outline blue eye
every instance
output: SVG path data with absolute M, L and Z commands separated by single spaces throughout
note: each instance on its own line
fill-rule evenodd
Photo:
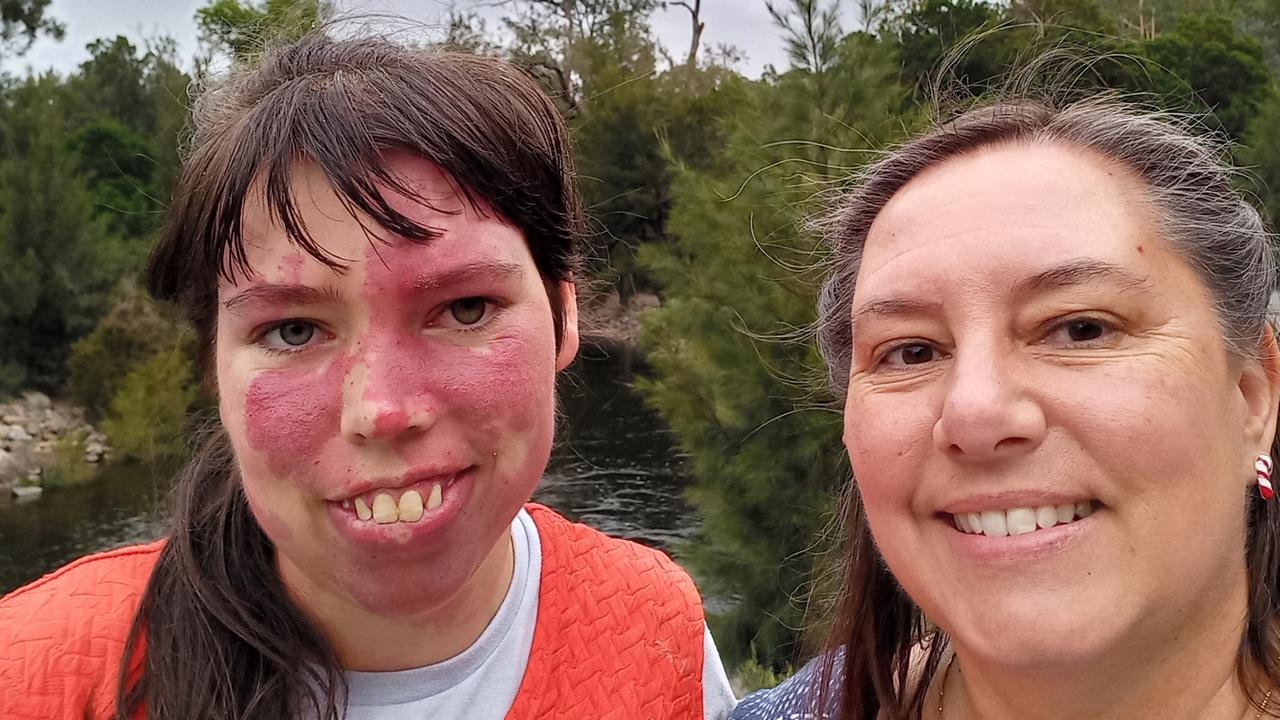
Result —
M 281 340 L 286 344 L 292 346 L 300 346 L 309 342 L 314 335 L 315 331 L 315 326 L 309 323 L 298 321 L 293 321 L 279 326 L 278 330 Z
M 301 349 L 315 340 L 319 329 L 315 323 L 309 321 L 296 319 L 284 321 L 269 327 L 261 335 L 258 342 L 268 350 L 280 352 L 289 352 Z

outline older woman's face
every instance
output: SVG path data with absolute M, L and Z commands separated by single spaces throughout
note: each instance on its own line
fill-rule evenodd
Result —
M 389 193 L 390 203 L 441 235 L 422 244 L 391 236 L 387 244 L 372 241 L 335 196 L 317 167 L 303 164 L 294 172 L 293 191 L 310 233 L 326 250 L 350 263 L 346 272 L 337 272 L 298 249 L 260 206 L 245 213 L 248 259 L 255 271 L 252 277 L 219 286 L 216 368 L 222 421 L 228 431 L 253 513 L 277 550 L 282 576 L 295 593 L 317 602 L 391 615 L 429 612 L 452 599 L 485 568 L 502 567 L 496 553 L 514 515 L 529 496 L 546 466 L 552 441 L 555 373 L 570 361 L 577 347 L 572 287 L 563 286 L 571 322 L 558 353 L 549 299 L 521 232 L 491 212 L 484 217 L 459 198 L 441 171 L 421 160 L 392 155 L 387 163 L 438 209 Z
M 1244 505 L 1254 454 L 1265 450 L 1272 430 L 1274 398 L 1259 365 L 1229 355 L 1207 291 L 1187 263 L 1155 232 L 1137 179 L 1088 152 L 1052 145 L 1009 145 L 953 159 L 915 178 L 882 210 L 869 235 L 852 307 L 854 344 L 843 435 L 878 547 L 907 592 L 963 649 L 999 663 L 1047 666 L 1060 659 L 1086 659 L 1124 642 L 1151 638 L 1225 609 L 1235 622 L 1244 610 Z

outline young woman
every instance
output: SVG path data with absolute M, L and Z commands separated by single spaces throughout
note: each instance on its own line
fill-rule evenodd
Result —
M 552 442 L 556 374 L 572 361 L 578 346 L 574 277 L 581 218 L 563 126 L 554 107 L 520 71 L 494 59 L 405 47 L 375 39 L 336 40 L 316 35 L 277 49 L 203 94 L 196 105 L 190 151 L 148 272 L 151 293 L 185 307 L 198 334 L 207 381 L 217 397 L 220 422 L 207 432 L 179 483 L 171 533 L 160 542 L 86 557 L 0 600 L 0 716 L 7 718 L 583 718 L 722 718 L 733 702 L 690 579 L 661 553 L 599 534 L 527 501 L 546 466 Z

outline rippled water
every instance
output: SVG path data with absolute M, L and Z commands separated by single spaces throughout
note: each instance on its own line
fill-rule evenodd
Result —
M 581 357 L 559 389 L 561 417 L 558 440 L 545 478 L 533 499 L 611 534 L 626 537 L 669 550 L 697 530 L 697 516 L 682 500 L 681 461 L 661 420 L 626 386 L 631 378 L 626 352 L 585 347 Z M 89 484 L 48 492 L 39 500 L 18 504 L 6 493 L 0 493 L 0 594 L 86 553 L 156 537 L 162 526 L 153 515 L 166 486 L 167 476 L 143 467 L 114 464 Z

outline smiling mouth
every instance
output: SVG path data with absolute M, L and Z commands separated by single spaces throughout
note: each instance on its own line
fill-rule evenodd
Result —
M 1082 500 L 1073 503 L 1032 507 L 1020 507 L 1001 510 L 947 514 L 955 528 L 964 534 L 980 534 L 989 537 L 1001 537 L 1026 534 L 1076 522 L 1093 514 L 1098 506 L 1098 500 Z
M 415 523 L 442 505 L 444 491 L 450 487 L 456 478 L 456 474 L 446 479 L 422 484 L 416 487 L 374 490 L 341 501 L 341 507 L 355 516 L 359 521 L 374 524 Z

